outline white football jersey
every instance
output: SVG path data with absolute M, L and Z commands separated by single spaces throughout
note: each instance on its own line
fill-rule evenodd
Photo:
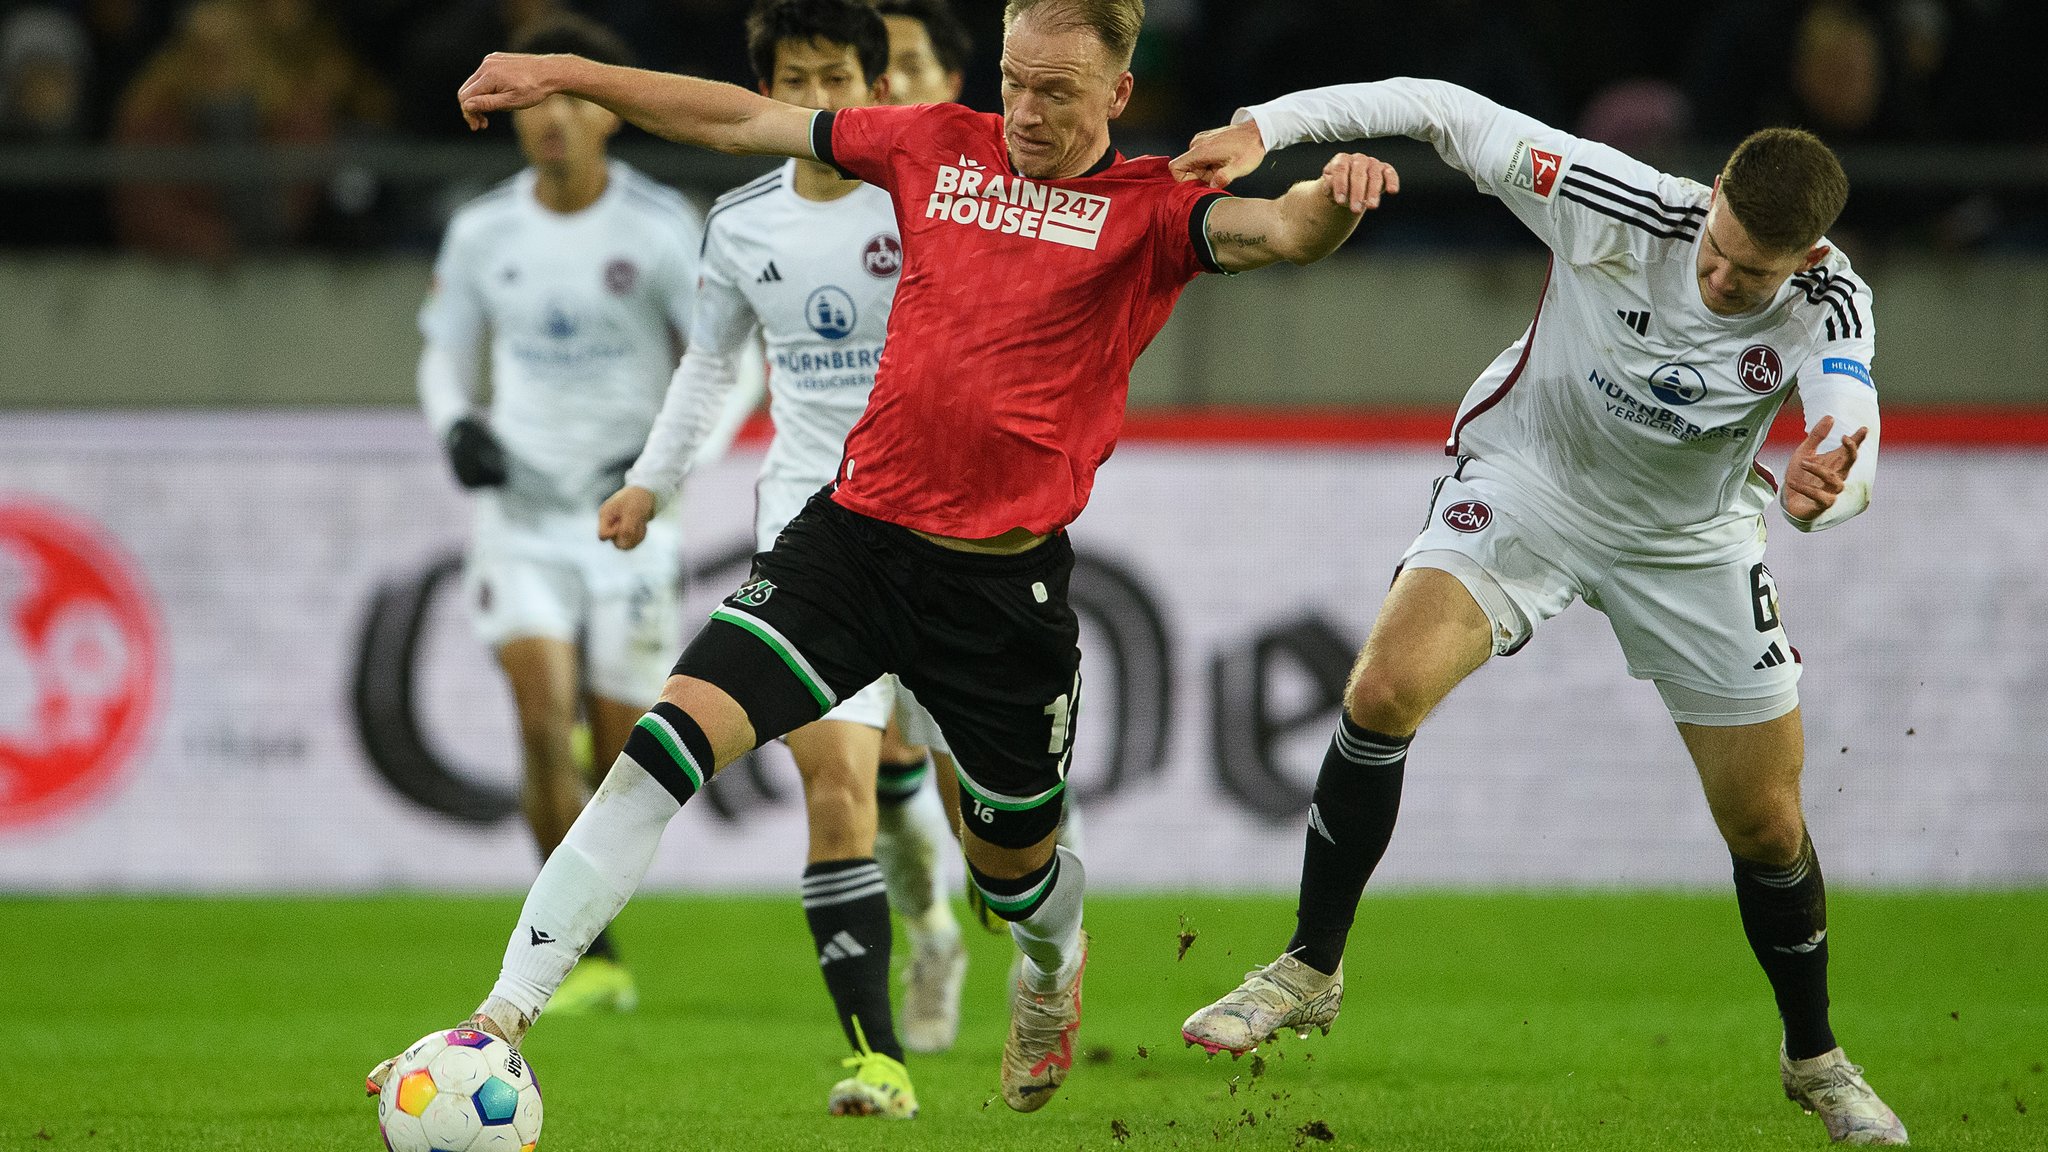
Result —
M 734 374 L 728 363 L 758 334 L 765 345 L 771 413 L 775 431 L 760 478 L 820 487 L 835 477 L 847 434 L 866 406 L 879 363 L 903 254 L 888 193 L 865 183 L 835 201 L 807 201 L 794 191 L 795 160 L 718 198 L 707 218 L 693 343 L 654 434 L 628 480 L 664 496 L 675 490 Z
M 611 161 L 607 187 L 595 203 L 571 215 L 548 210 L 535 198 L 536 173 L 528 169 L 461 209 L 450 223 L 436 264 L 434 292 L 422 310 L 419 325 L 429 344 L 467 351 L 490 332 L 491 426 L 513 460 L 513 490 L 549 486 L 564 503 L 592 512 L 637 453 L 658 411 L 693 310 L 703 218 L 682 196 L 619 161 Z M 429 410 L 440 432 L 463 411 L 428 397 Z
M 1873 429 L 1863 451 L 1874 467 L 1876 438 L 1872 363 L 1875 334 L 1871 295 L 1839 250 L 1787 283 L 1769 304 L 1748 315 L 1724 318 L 1707 309 L 1695 278 L 1711 188 L 1655 170 L 1607 146 L 1566 134 L 1452 84 L 1401 79 L 1298 93 L 1239 114 L 1256 119 L 1270 149 L 1301 141 L 1407 134 L 1433 143 L 1444 158 L 1505 204 L 1552 250 L 1551 268 L 1534 321 L 1474 382 L 1460 408 L 1448 449 L 1527 486 L 1595 538 L 1631 552 L 1696 557 L 1756 539 L 1759 515 L 1772 498 L 1776 482 L 1756 459 L 1773 419 L 1796 384 L 1810 426 L 1830 410 L 1843 413 L 1823 451 L 1865 422 Z

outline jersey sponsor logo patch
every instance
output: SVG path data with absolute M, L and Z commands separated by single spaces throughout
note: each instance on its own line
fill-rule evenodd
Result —
M 1782 381 L 1782 364 L 1779 356 L 1773 348 L 1765 345 L 1753 345 L 1744 350 L 1738 361 L 1737 378 L 1748 391 L 1761 395 L 1769 394 L 1776 390 Z
M 631 261 L 621 258 L 610 261 L 604 269 L 603 280 L 608 291 L 617 296 L 626 296 L 632 292 L 638 280 L 638 269 Z
M 854 331 L 857 319 L 857 309 L 851 296 L 836 286 L 828 285 L 816 289 L 807 300 L 805 308 L 806 320 L 815 333 L 826 339 L 836 340 L 845 338 Z
M 1689 443 L 1711 440 L 1747 440 L 1753 431 L 1749 426 L 1735 425 L 1709 428 L 1698 425 L 1682 417 L 1673 409 L 1641 400 L 1631 390 L 1605 378 L 1596 370 L 1588 374 L 1587 381 L 1602 394 L 1602 403 L 1608 415 L 1623 421 L 1670 434 L 1680 442 Z
M 158 624 L 153 596 L 106 528 L 76 515 L 26 503 L 0 503 L 0 827 L 44 820 L 86 805 L 110 786 L 133 758 L 154 717 L 161 683 Z
M 902 251 L 900 242 L 894 234 L 884 232 L 870 239 L 864 247 L 862 257 L 863 266 L 868 274 L 877 278 L 884 279 L 897 275 L 901 268 L 902 260 Z
M 1552 194 L 1562 167 L 1562 154 L 1536 149 L 1528 139 L 1517 143 L 1503 179 L 1508 185 L 1528 191 L 1547 200 Z
M 1822 360 L 1822 370 L 1824 374 L 1838 374 L 1848 376 L 1874 389 L 1875 385 L 1867 366 L 1860 362 L 1852 359 L 1831 357 Z
M 1486 503 L 1476 500 L 1465 500 L 1453 504 L 1445 509 L 1442 518 L 1446 525 L 1456 531 L 1467 534 L 1480 532 L 1489 526 L 1494 514 Z
M 991 173 L 962 157 L 959 165 L 940 165 L 924 217 L 1008 235 L 1018 235 L 1085 250 L 1096 250 L 1112 204 L 1108 197 L 1050 186 L 1013 175 Z
M 1707 389 L 1703 374 L 1689 365 L 1668 363 L 1659 367 L 1648 379 L 1650 389 L 1657 399 L 1668 405 L 1683 406 L 1694 404 L 1705 397 Z

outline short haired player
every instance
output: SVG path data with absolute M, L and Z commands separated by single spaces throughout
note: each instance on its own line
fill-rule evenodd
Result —
M 1634 676 L 1654 681 L 1689 750 L 1730 853 L 1743 928 L 1773 988 L 1784 1028 L 1779 1067 L 1786 1095 L 1822 1117 L 1835 1141 L 1903 1145 L 1906 1131 L 1838 1048 L 1828 1020 L 1826 895 L 1799 799 L 1803 741 L 1796 686 L 1801 666 L 1780 619 L 1777 589 L 1764 562 L 1765 510 L 1774 499 L 1796 530 L 1825 530 L 1863 511 L 1870 499 L 1878 448 L 1872 295 L 1825 236 L 1848 196 L 1836 157 L 1810 133 L 1769 128 L 1741 143 L 1711 187 L 1660 172 L 1603 145 L 1571 136 L 1452 84 L 1407 78 L 1299 92 L 1241 112 L 1232 126 L 1199 135 L 1174 170 L 1219 185 L 1255 168 L 1269 148 L 1400 134 L 1422 139 L 1506 206 L 1551 249 L 1550 273 L 1530 329 L 1487 368 L 1468 392 L 1447 446 L 1457 466 L 1436 485 L 1426 529 L 1410 546 L 1347 686 L 1346 704 L 1311 803 L 1296 931 L 1283 956 L 1185 1023 L 1185 1039 L 1212 1051 L 1247 1051 L 1281 1028 L 1327 1027 L 1342 1003 L 1342 949 L 1366 881 L 1392 836 L 1407 748 L 1430 709 L 1491 656 L 1513 654 L 1542 622 L 1580 598 L 1607 614 Z M 1782 489 L 1756 458 L 1776 413 L 1796 393 L 1809 432 L 1793 452 Z
M 882 16 L 889 33 L 890 51 L 889 63 L 890 102 L 900 104 L 943 103 L 959 101 L 964 85 L 964 72 L 972 52 L 972 38 L 948 0 L 873 0 L 873 6 Z
M 477 1024 L 516 1042 L 587 943 L 637 887 L 664 826 L 712 773 L 759 743 L 812 721 L 884 672 L 895 672 L 939 722 L 958 759 L 969 874 L 1025 953 L 999 1072 L 1006 1104 L 1022 1112 L 1042 1108 L 1072 1069 L 1087 948 L 1081 922 L 1084 873 L 1078 855 L 1054 846 L 1080 693 L 1078 622 L 1066 597 L 1073 553 L 1063 530 L 1080 512 L 1118 433 L 1130 368 L 1196 274 L 1316 260 L 1337 248 L 1393 181 L 1389 168 L 1365 156 L 1341 156 L 1276 200 L 1239 199 L 1172 178 L 1163 158 L 1124 159 L 1110 144 L 1108 128 L 1130 97 L 1141 0 L 1012 0 L 1006 12 L 1001 116 L 947 104 L 812 111 L 727 85 L 558 57 L 491 55 L 459 93 L 470 123 L 566 91 L 594 100 L 664 137 L 715 149 L 822 161 L 891 193 L 904 255 L 886 346 L 866 411 L 848 436 L 834 485 L 815 495 L 686 649 L 663 695 L 532 890 Z
M 946 103 L 959 101 L 973 40 L 947 0 L 875 0 L 874 7 L 883 16 L 890 37 L 889 102 L 896 104 Z M 920 706 L 903 709 L 903 724 L 886 733 L 878 789 L 880 826 L 878 845 L 898 838 L 921 849 L 929 837 L 923 828 L 929 800 L 939 799 L 943 813 L 959 811 L 956 765 L 942 735 Z M 902 915 L 916 916 L 921 893 L 936 890 L 936 885 L 918 883 L 908 865 L 918 858 L 909 852 L 894 852 L 904 877 L 891 877 L 891 903 Z M 1059 827 L 1058 844 L 1077 853 L 1081 851 L 1082 810 L 1069 802 Z M 978 921 L 991 931 L 1006 931 L 1006 924 L 993 914 L 971 884 L 966 893 Z M 936 771 L 937 798 L 922 788 L 928 750 Z M 960 830 L 957 821 L 948 821 L 957 836 Z
M 793 160 L 717 199 L 708 215 L 691 341 L 644 451 L 600 513 L 600 535 L 626 550 L 637 546 L 657 507 L 673 499 L 738 384 L 740 353 L 765 337 L 774 434 L 755 488 L 757 547 L 766 552 L 812 494 L 833 480 L 847 433 L 867 404 L 902 263 L 895 216 L 888 194 L 817 161 Z M 854 1053 L 856 1073 L 831 1089 L 827 1107 L 836 1115 L 914 1116 L 918 1108 L 903 1051 L 944 1051 L 955 1038 L 966 952 L 936 869 L 938 842 L 952 843 L 942 816 L 927 826 L 900 821 L 886 850 L 914 861 L 892 868 L 878 845 L 877 767 L 883 732 L 899 709 L 916 707 L 888 675 L 842 700 L 825 717 L 783 735 L 802 776 L 809 826 L 803 902 L 827 985 Z M 864 0 L 763 0 L 748 19 L 748 43 L 761 93 L 795 105 L 833 110 L 874 105 L 885 92 L 889 39 L 881 18 Z M 900 1043 L 890 1014 L 890 907 L 905 901 L 887 877 L 912 872 L 922 882 L 914 915 L 900 907 L 911 946 Z
M 446 231 L 435 269 L 435 287 L 419 318 L 425 342 L 417 373 L 421 401 L 461 484 L 477 493 L 464 588 L 476 629 L 507 675 L 519 719 L 524 768 L 523 809 L 543 857 L 555 850 L 589 794 L 574 739 L 579 715 L 587 722 L 593 765 L 609 765 L 665 677 L 668 651 L 678 634 L 679 531 L 674 515 L 653 524 L 651 546 L 629 557 L 592 540 L 588 519 L 636 452 L 656 414 L 692 309 L 702 217 L 682 197 L 606 154 L 620 119 L 596 104 L 560 94 L 514 115 L 514 129 L 530 167 L 458 211 Z M 561 1014 L 633 1008 L 637 991 L 607 935 L 599 935 L 552 1005 Z M 579 16 L 545 18 L 515 41 L 523 51 L 570 52 L 623 64 L 630 56 L 612 32 Z M 475 410 L 488 344 L 489 412 Z

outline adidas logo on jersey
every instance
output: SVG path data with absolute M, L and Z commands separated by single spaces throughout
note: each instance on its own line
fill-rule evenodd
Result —
M 1752 666 L 1754 670 L 1763 670 L 1777 667 L 1789 662 L 1778 643 L 1774 641 L 1769 647 L 1760 660 Z
M 784 278 L 776 267 L 775 263 L 771 260 L 756 280 L 756 283 L 782 282 Z
M 1639 335 L 1646 335 L 1651 313 L 1646 311 L 1616 310 L 1616 316 Z

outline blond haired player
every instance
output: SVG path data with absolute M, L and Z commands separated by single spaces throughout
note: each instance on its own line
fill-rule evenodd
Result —
M 868 409 L 849 433 L 834 485 L 811 498 L 684 652 L 666 689 L 531 891 L 477 1025 L 516 1042 L 590 940 L 619 910 L 643 877 L 663 827 L 715 772 L 758 744 L 810 722 L 884 673 L 896 673 L 940 723 L 956 753 L 969 876 L 1025 953 L 999 1068 L 1005 1103 L 1029 1113 L 1051 1101 L 1073 1066 L 1088 943 L 1081 922 L 1086 873 L 1077 854 L 1055 847 L 1081 690 L 1078 619 L 1067 597 L 1074 557 L 1065 529 L 1082 511 L 1120 430 L 1130 370 L 1194 276 L 1318 260 L 1337 248 L 1395 180 L 1387 165 L 1360 155 L 1334 156 L 1319 177 L 1273 199 L 1239 199 L 1172 178 L 1162 157 L 1126 158 L 1110 144 L 1110 125 L 1130 101 L 1141 0 L 1013 0 L 1006 10 L 1001 116 L 947 104 L 810 110 L 721 84 L 558 57 L 491 55 L 459 93 L 471 123 L 566 92 L 593 99 L 657 134 L 706 148 L 820 161 L 891 193 L 904 262 Z

